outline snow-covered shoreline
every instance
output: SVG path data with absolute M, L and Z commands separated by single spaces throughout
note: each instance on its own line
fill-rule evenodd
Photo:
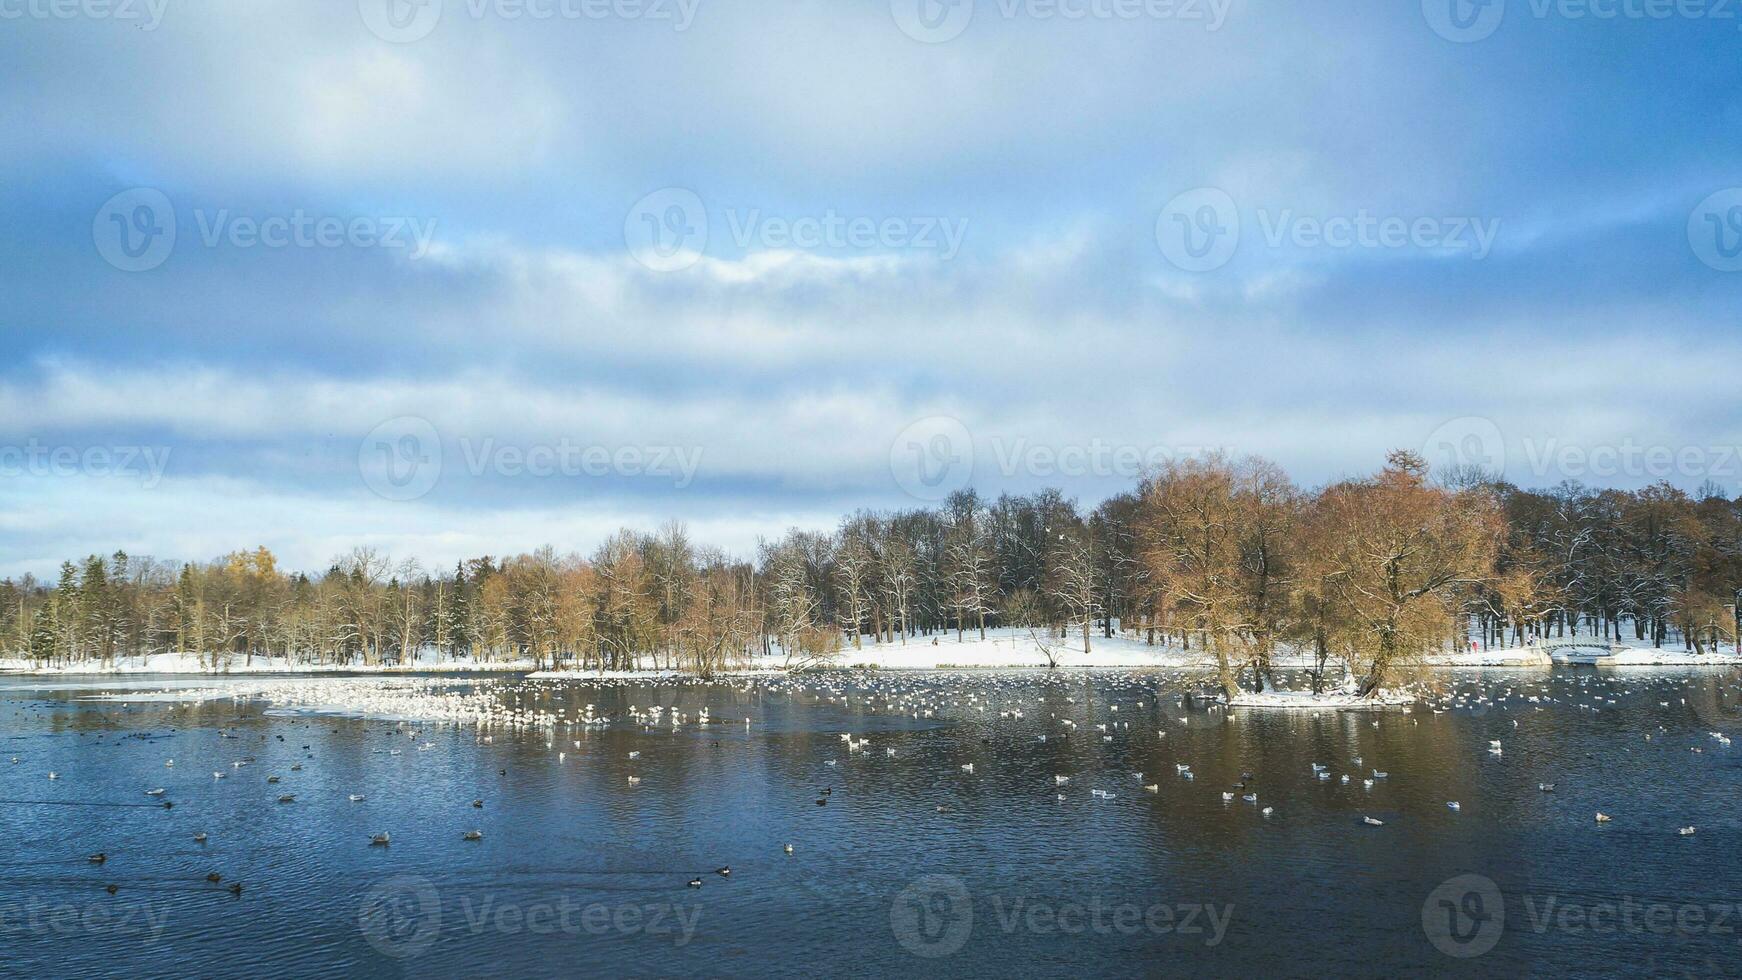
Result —
M 1411 706 L 1421 698 L 1413 692 L 1400 690 L 1379 690 L 1369 697 L 1346 691 L 1338 691 L 1315 694 L 1306 690 L 1273 690 L 1261 692 L 1246 692 L 1224 702 L 1231 709 L 1338 710 L 1366 710 Z
M 0 676 L 48 676 L 93 675 L 107 676 L 141 674 L 198 676 L 229 676 L 321 674 L 337 674 L 510 673 L 532 671 L 535 665 L 530 660 L 490 661 L 419 659 L 410 664 L 381 665 L 292 663 L 283 658 L 254 657 L 251 662 L 239 658 L 215 668 L 198 655 L 188 653 L 167 653 L 123 658 L 111 664 L 89 661 L 53 666 L 42 666 L 27 660 L 0 657 Z
M 1047 669 L 1184 669 L 1209 667 L 1208 658 L 1200 651 L 1147 642 L 1134 635 L 1093 636 L 1090 653 L 1082 653 L 1080 633 L 1065 638 L 1038 636 L 1022 629 L 989 630 L 985 640 L 970 632 L 959 641 L 951 634 L 842 648 L 824 669 L 909 671 Z M 563 667 L 541 670 L 530 660 L 486 661 L 443 659 L 428 651 L 410 664 L 386 665 L 289 663 L 283 658 L 254 658 L 250 664 L 239 658 L 216 669 L 190 653 L 172 653 L 125 659 L 112 665 L 90 662 L 44 667 L 23 659 L 0 659 L 0 676 L 132 675 L 229 676 L 284 675 L 526 674 L 537 679 L 614 680 L 683 677 L 685 672 L 666 669 L 603 671 Z M 1425 666 L 1435 669 L 1520 668 L 1544 669 L 1563 664 L 1540 646 L 1436 654 L 1425 659 Z M 1629 646 L 1595 657 L 1594 666 L 1742 666 L 1742 657 L 1731 653 L 1694 654 L 1684 651 Z M 763 675 L 798 669 L 778 652 L 720 673 L 734 675 Z M 1273 660 L 1278 668 L 1297 669 L 1313 666 L 1311 656 L 1297 650 L 1280 651 Z

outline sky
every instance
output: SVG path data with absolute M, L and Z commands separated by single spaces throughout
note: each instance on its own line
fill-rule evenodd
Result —
M 436 565 L 550 545 L 586 554 L 613 528 L 685 520 L 693 537 L 742 554 L 789 527 L 827 528 L 852 509 L 924 506 L 963 486 L 990 496 L 1057 485 L 1086 505 L 1133 487 L 1146 469 L 1209 449 L 1274 458 L 1306 486 L 1375 470 L 1392 448 L 1421 450 L 1434 465 L 1481 464 L 1524 486 L 1742 483 L 1736 365 L 1742 362 L 1742 12 L 1716 0 L 1347 0 L 0 0 L 0 576 L 51 576 L 63 559 L 117 550 L 189 561 L 265 544 L 288 566 L 316 570 L 357 544 Z

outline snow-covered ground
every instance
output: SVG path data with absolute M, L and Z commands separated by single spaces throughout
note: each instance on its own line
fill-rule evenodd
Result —
M 1290 709 L 1325 710 L 1366 709 L 1412 705 L 1420 698 L 1417 693 L 1405 690 L 1380 690 L 1370 697 L 1365 697 L 1350 691 L 1338 691 L 1315 694 L 1307 690 L 1273 690 L 1263 692 L 1245 692 L 1228 702 L 1229 707 L 1237 709 Z
M 121 658 L 109 666 L 97 661 L 77 662 L 61 666 L 42 667 L 29 660 L 0 658 L 0 673 L 22 673 L 40 675 L 85 674 L 156 674 L 185 675 L 343 673 L 395 674 L 419 672 L 511 672 L 532 670 L 533 664 L 526 660 L 490 662 L 444 659 L 425 651 L 409 665 L 313 664 L 293 663 L 282 657 L 253 657 L 251 661 L 237 656 L 215 668 L 194 653 L 183 652 Z
M 970 631 L 959 640 L 953 632 L 879 643 L 865 639 L 857 650 L 848 644 L 827 665 L 852 669 L 917 670 L 1043 668 L 1185 668 L 1209 665 L 1204 652 L 1158 643 L 1150 646 L 1137 633 L 1103 637 L 1098 629 L 1091 635 L 1091 652 L 1083 653 L 1080 631 L 1063 638 L 1021 628 L 989 630 L 985 639 Z M 226 675 L 359 673 L 368 674 L 511 672 L 531 672 L 535 666 L 528 660 L 485 662 L 446 659 L 427 649 L 410 665 L 381 666 L 292 664 L 283 658 L 235 658 L 215 669 L 190 652 L 124 658 L 113 665 L 90 662 L 44 668 L 21 659 L 0 659 L 0 673 L 47 675 L 104 674 Z M 1428 666 L 1443 668 L 1502 667 L 1549 667 L 1552 657 L 1538 646 L 1448 652 L 1428 657 Z M 1742 657 L 1730 652 L 1697 655 L 1678 648 L 1654 649 L 1641 644 L 1603 655 L 1602 666 L 1742 665 Z M 673 671 L 587 671 L 567 670 L 535 672 L 534 677 L 603 680 L 673 676 Z M 731 673 L 780 672 L 790 667 L 785 656 L 777 652 Z M 1279 667 L 1310 667 L 1311 655 L 1284 649 L 1274 659 Z
M 1149 646 L 1142 639 L 1127 636 L 1103 637 L 1097 630 L 1091 637 L 1091 652 L 1083 654 L 1081 633 L 1074 631 L 1065 640 L 1016 629 L 988 630 L 986 639 L 981 640 L 977 632 L 965 633 L 959 642 L 953 633 L 882 643 L 864 642 L 859 650 L 848 645 L 834 657 L 836 666 L 898 670 L 972 668 L 1045 668 L 1050 663 L 1042 644 L 1051 651 L 1052 662 L 1060 667 L 1180 667 L 1203 662 L 1196 653 L 1158 644 Z M 774 657 L 758 663 L 783 664 L 784 658 Z

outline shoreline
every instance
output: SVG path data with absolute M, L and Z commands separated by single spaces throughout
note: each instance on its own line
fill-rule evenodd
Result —
M 716 676 L 779 676 L 825 671 L 933 671 L 1210 669 L 1212 665 L 1199 652 L 1148 644 L 1128 636 L 1097 637 L 1089 654 L 1050 644 L 1044 653 L 1032 636 L 1004 633 L 980 638 L 878 645 L 840 651 L 832 662 L 789 667 L 783 654 L 755 658 L 749 664 L 718 670 Z M 603 680 L 697 678 L 697 673 L 678 669 L 596 670 L 561 666 L 541 669 L 530 659 L 491 661 L 431 659 L 391 665 L 343 664 L 294 664 L 279 658 L 211 667 L 194 655 L 178 653 L 129 658 L 106 666 L 94 661 L 44 667 L 18 658 L 0 659 L 0 677 L 94 677 L 173 676 L 183 677 L 412 676 L 523 675 L 532 679 Z M 1728 651 L 1702 654 L 1645 647 L 1623 647 L 1595 655 L 1560 656 L 1539 646 L 1426 656 L 1421 666 L 1426 670 L 1658 667 L 1742 667 L 1742 656 Z M 1313 667 L 1313 658 L 1286 650 L 1273 657 L 1278 670 L 1297 670 Z

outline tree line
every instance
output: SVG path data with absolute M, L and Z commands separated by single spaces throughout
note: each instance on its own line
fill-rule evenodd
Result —
M 1632 492 L 1567 484 L 1528 491 L 1476 472 L 1432 477 L 1419 455 L 1397 451 L 1377 473 L 1304 490 L 1273 462 L 1213 454 L 1175 462 L 1087 511 L 1055 490 L 985 499 L 968 489 L 934 507 L 849 514 L 833 531 L 790 530 L 745 559 L 693 543 L 680 522 L 647 533 L 622 529 L 587 556 L 547 548 L 509 557 L 480 556 L 441 571 L 358 547 L 317 574 L 284 571 L 266 548 L 180 565 L 121 553 L 64 563 L 54 584 L 25 577 L 0 581 L 0 651 L 49 666 L 181 651 L 215 668 L 272 656 L 300 665 L 411 664 L 420 652 L 483 662 L 511 660 L 604 670 L 679 669 L 707 676 L 770 655 L 794 667 L 825 663 L 850 649 L 1016 626 L 1033 632 L 1039 654 L 1117 634 L 1197 652 L 1229 694 L 1271 683 L 1279 651 L 1307 653 L 1315 690 L 1341 670 L 1365 693 L 1395 682 L 1431 653 L 1581 635 L 1662 645 L 1674 639 L 1699 652 L 1737 641 L 1742 591 L 1742 504 L 1711 485 L 1691 496 L 1665 483 Z

